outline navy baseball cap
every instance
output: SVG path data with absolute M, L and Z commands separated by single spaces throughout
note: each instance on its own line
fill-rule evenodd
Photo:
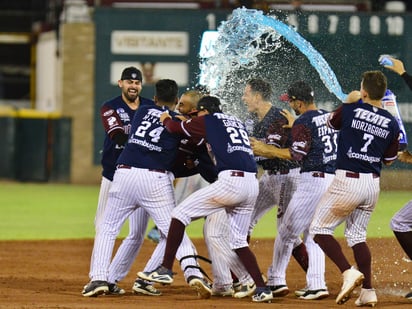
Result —
M 121 80 L 137 80 L 142 81 L 142 74 L 140 70 L 135 67 L 128 67 L 124 69 L 121 76 Z
M 311 86 L 305 82 L 303 81 L 296 81 L 289 86 L 286 93 L 285 93 L 280 96 L 280 100 L 283 101 L 287 102 L 291 100 L 300 100 L 306 102 L 313 102 L 314 96 L 314 92 Z

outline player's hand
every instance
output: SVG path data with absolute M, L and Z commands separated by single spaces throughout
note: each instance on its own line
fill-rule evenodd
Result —
M 280 111 L 281 115 L 282 115 L 288 120 L 288 124 L 281 126 L 284 128 L 292 128 L 293 124 L 295 120 L 295 118 L 289 110 L 285 109 L 284 109 Z
M 250 141 L 251 145 L 254 155 L 259 156 L 263 156 L 266 152 L 266 146 L 268 146 L 267 144 L 253 137 L 250 137 Z
M 250 139 L 251 147 L 255 156 L 261 156 L 270 159 L 276 158 L 287 159 L 291 160 L 291 155 L 289 149 L 287 148 L 279 148 L 273 145 L 269 145 L 265 143 L 264 142 L 252 137 L 250 137 Z
M 405 163 L 412 163 L 412 155 L 409 151 L 405 150 L 406 151 L 398 152 L 398 160 Z
M 160 116 L 160 122 L 161 122 L 163 123 L 166 118 L 171 118 L 171 117 L 168 112 L 163 112 Z
M 353 103 L 357 102 L 361 99 L 361 95 L 360 91 L 356 90 L 351 92 L 347 95 L 347 96 L 344 103 Z
M 398 59 L 391 57 L 388 58 L 393 62 L 393 64 L 392 66 L 388 65 L 385 65 L 384 67 L 395 72 L 400 75 L 402 75 L 405 71 L 404 65 L 402 61 Z

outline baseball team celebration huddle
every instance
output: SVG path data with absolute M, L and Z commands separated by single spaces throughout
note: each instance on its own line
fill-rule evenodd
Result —
M 83 287 L 82 296 L 93 297 L 104 294 L 121 295 L 127 293 L 120 285 L 137 258 L 151 217 L 160 238 L 150 237 L 158 243 L 145 267 L 139 272 L 131 289 L 133 293 L 151 296 L 162 296 L 161 286 L 172 284 L 174 280 L 173 266 L 176 257 L 188 285 L 201 298 L 219 297 L 250 298 L 252 302 L 277 302 L 290 293 L 286 279 L 286 271 L 292 255 L 306 274 L 306 283 L 293 293 L 302 301 L 319 300 L 336 294 L 336 304 L 348 303 L 355 288 L 360 287 L 360 293 L 354 301 L 356 306 L 376 306 L 379 298 L 373 286 L 372 256 L 366 241 L 368 223 L 377 203 L 380 190 L 380 176 L 383 165 L 390 165 L 396 160 L 412 164 L 412 154 L 399 143 L 401 131 L 397 119 L 381 105 L 387 89 L 386 68 L 398 73 L 412 90 L 412 76 L 406 72 L 401 59 L 390 58 L 382 70 L 366 71 L 359 76 L 359 89 L 353 90 L 335 110 L 329 111 L 317 107 L 313 87 L 308 80 L 291 80 L 285 93 L 274 93 L 271 81 L 257 76 L 244 81 L 241 98 L 247 110 L 246 118 L 225 112 L 222 100 L 203 89 L 193 89 L 179 95 L 176 80 L 160 79 L 155 83 L 153 100 L 141 97 L 143 77 L 141 71 L 134 67 L 124 67 L 118 83 L 121 94 L 101 105 L 100 116 L 106 133 L 101 163 L 103 170 L 95 222 L 95 239 L 90 261 L 89 282 Z M 256 224 L 272 207 L 277 207 L 277 233 L 274 237 L 272 262 L 266 273 L 258 264 L 258 260 L 248 244 Z M 390 226 L 402 248 L 412 260 L 412 200 L 391 218 Z M 204 239 L 208 252 L 208 258 L 200 256 L 185 229 L 194 220 L 204 220 Z M 325 277 L 326 259 L 330 259 L 341 272 L 341 290 L 330 292 Z M 175 191 L 180 180 L 190 176 L 202 178 L 202 185 L 182 199 L 178 199 Z M 343 223 L 346 244 L 352 249 L 355 265 L 351 265 L 334 235 L 334 230 Z M 115 242 L 125 221 L 129 219 L 129 232 L 114 255 Z M 198 262 L 202 259 L 211 260 L 212 276 L 208 276 Z M 404 296 L 412 301 L 412 292 Z

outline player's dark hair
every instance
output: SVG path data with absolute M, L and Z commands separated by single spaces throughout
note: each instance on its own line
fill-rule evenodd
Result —
M 177 100 L 178 94 L 178 88 L 177 84 L 174 80 L 168 79 L 162 79 L 158 81 L 157 81 L 155 85 L 155 94 L 158 100 L 164 102 L 168 102 L 173 103 Z
M 362 86 L 365 91 L 369 94 L 370 99 L 374 100 L 378 100 L 382 99 L 385 94 L 387 87 L 387 79 L 385 75 L 380 71 L 375 70 L 377 71 L 367 71 L 362 74 Z
M 263 100 L 267 101 L 271 101 L 273 94 L 272 88 L 270 84 L 266 81 L 260 78 L 252 78 L 254 79 L 250 79 L 247 83 L 250 87 L 252 91 L 252 92 L 259 93 L 262 97 Z
M 314 92 L 311 86 L 306 82 L 302 80 L 298 80 L 289 85 L 287 92 L 288 100 L 298 100 L 302 101 L 305 105 L 309 105 L 313 104 L 314 100 Z
M 220 103 L 221 105 L 219 98 L 212 96 L 203 96 L 199 101 L 197 105 L 197 111 L 206 110 L 211 114 L 218 112 L 218 113 L 222 113 L 222 111 L 220 107 Z

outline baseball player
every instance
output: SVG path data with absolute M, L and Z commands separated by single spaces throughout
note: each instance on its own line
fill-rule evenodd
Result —
M 213 283 L 212 288 L 212 296 L 233 296 L 237 298 L 245 297 L 253 294 L 255 285 L 248 272 L 244 268 L 242 263 L 230 247 L 229 238 L 230 231 L 229 224 L 226 212 L 222 210 L 212 214 L 206 217 L 203 230 L 205 242 L 207 247 L 209 256 L 212 262 Z M 179 179 L 175 188 L 175 192 L 178 205 L 189 195 L 215 181 L 217 177 L 217 172 L 214 179 L 205 176 L 202 172 L 205 166 L 209 166 L 208 162 L 205 164 L 199 164 L 200 173 L 203 177 L 198 174 L 192 176 Z M 197 103 L 203 95 L 199 90 L 190 90 L 182 94 L 177 108 L 180 113 L 189 117 L 197 116 Z M 235 292 L 233 285 L 233 280 L 229 264 L 225 261 L 231 260 L 234 265 L 233 269 L 239 279 L 239 284 Z M 243 290 L 249 287 L 253 287 L 244 291 Z
M 231 247 L 235 251 L 255 282 L 257 287 L 252 300 L 256 302 L 267 302 L 273 299 L 271 290 L 265 286 L 255 257 L 248 245 L 246 240 L 247 232 L 253 208 L 258 192 L 258 182 L 256 178 L 257 169 L 249 143 L 248 135 L 243 123 L 234 116 L 223 114 L 220 109 L 220 102 L 218 98 L 211 96 L 204 96 L 198 103 L 198 117 L 181 122 L 173 121 L 167 113 L 162 114 L 161 119 L 169 132 L 177 133 L 195 140 L 199 143 L 207 142 L 215 158 L 217 168 L 219 172 L 218 179 L 210 185 L 193 193 L 173 210 L 164 258 L 162 265 L 152 272 L 139 272 L 138 277 L 156 282 L 169 284 L 173 282 L 173 276 L 172 269 L 175 253 L 181 242 L 185 228 L 192 220 L 206 216 L 218 211 L 223 208 L 228 214 L 230 225 L 230 235 Z
M 362 285 L 361 294 L 355 302 L 356 306 L 374 306 L 378 303 L 375 291 L 372 287 L 371 260 L 371 254 L 366 242 L 367 226 L 378 199 L 380 189 L 379 180 L 382 164 L 389 165 L 396 159 L 399 145 L 399 126 L 396 120 L 387 110 L 383 109 L 381 100 L 385 94 L 387 83 L 385 75 L 379 71 L 368 71 L 363 73 L 360 91 L 353 91 L 348 95 L 347 102 L 355 102 L 351 104 L 343 104 L 331 114 L 327 121 L 329 127 L 339 130 L 337 159 L 336 164 L 336 176 L 328 190 L 319 202 L 310 227 L 310 233 L 329 258 L 337 265 L 343 276 L 343 282 L 342 287 L 336 299 L 336 304 L 344 304 L 349 298 L 351 293 L 357 286 Z M 352 267 L 343 253 L 339 244 L 333 236 L 334 229 L 345 221 L 345 235 L 348 245 L 352 248 L 359 271 Z
M 176 169 L 179 170 L 175 174 L 176 179 L 175 184 L 175 193 L 177 205 L 193 192 L 208 185 L 210 183 L 215 181 L 217 177 L 215 166 L 208 153 L 206 148 L 203 144 L 200 148 L 195 145 L 188 139 L 182 139 L 179 149 L 181 156 L 181 162 L 176 163 Z M 200 91 L 193 89 L 183 93 L 180 98 L 176 110 L 187 119 L 197 116 L 197 111 L 196 109 L 198 100 L 204 95 Z M 185 172 L 179 173 L 181 168 L 188 169 L 193 169 L 192 173 Z M 199 157 L 207 160 L 202 160 L 202 164 L 199 165 L 199 158 L 194 158 L 201 152 L 203 154 Z M 206 172 L 204 169 L 207 165 Z M 209 168 L 213 168 L 212 172 Z
M 264 172 L 259 181 L 259 193 L 253 213 L 249 234 L 251 234 L 255 225 L 263 215 L 276 205 L 278 206 L 277 219 L 278 228 L 282 223 L 284 213 L 293 193 L 296 189 L 296 185 L 298 180 L 300 167 L 298 162 L 290 160 L 285 160 L 277 158 L 269 159 L 259 156 L 255 156 L 257 163 L 262 166 Z M 267 144 L 282 148 L 288 147 L 290 143 L 290 139 L 289 116 L 293 124 L 293 116 L 285 110 L 282 110 L 272 105 L 270 101 L 273 95 L 271 86 L 268 82 L 262 79 L 251 79 L 246 84 L 242 98 L 247 106 L 249 112 L 257 116 L 257 120 L 253 127 L 252 136 L 257 139 L 262 140 Z M 292 253 L 305 272 L 307 271 L 308 263 L 308 258 L 306 249 L 304 244 L 300 238 L 298 238 Z M 286 285 L 275 285 L 273 274 L 273 263 L 268 270 L 268 283 L 274 296 L 284 296 L 288 294 L 289 290 Z M 286 257 L 276 257 L 279 258 L 288 258 Z
M 95 219 L 96 234 L 102 220 L 107 203 L 108 195 L 112 182 L 116 167 L 116 162 L 127 140 L 128 135 L 130 132 L 131 122 L 137 108 L 142 105 L 154 105 L 153 101 L 139 96 L 142 90 L 142 74 L 136 67 L 127 67 L 122 72 L 118 85 L 121 90 L 121 95 L 113 98 L 103 104 L 100 110 L 101 119 L 105 130 L 105 136 L 101 160 L 102 168 L 102 177 Z M 125 290 L 118 287 L 116 284 L 126 276 L 143 242 L 142 236 L 145 232 L 148 219 L 147 213 L 142 209 L 138 209 L 130 215 L 129 235 L 122 242 L 117 252 L 110 265 L 108 278 L 109 288 L 108 292 L 111 294 L 120 295 L 125 293 Z M 92 253 L 91 266 L 94 265 Z M 90 269 L 90 275 L 94 270 Z
M 404 251 L 412 261 L 412 199 L 407 204 L 402 207 L 392 218 L 390 222 L 390 227 L 399 243 Z M 401 162 L 412 163 L 412 155 L 409 151 L 404 151 L 397 157 Z M 412 301 L 412 292 L 408 292 L 404 297 Z
M 115 240 L 126 219 L 137 209 L 142 208 L 150 215 L 160 231 L 162 236 L 148 263 L 152 262 L 156 263 L 156 256 L 162 257 L 170 222 L 171 212 L 175 205 L 173 186 L 174 175 L 170 172 L 173 165 L 181 137 L 175 134 L 171 134 L 160 124 L 159 117 L 164 111 L 168 111 L 171 115 L 175 115 L 173 110 L 177 102 L 178 86 L 174 80 L 164 79 L 156 83 L 155 105 L 149 105 L 141 106 L 136 112 L 131 124 L 130 134 L 124 149 L 117 160 L 117 167 L 109 193 L 106 210 L 103 215 L 102 221 L 97 230 L 93 251 L 91 271 L 91 282 L 85 287 L 83 295 L 88 296 L 95 296 L 108 292 L 108 273 Z M 186 278 L 190 286 L 202 286 L 203 290 L 211 289 L 204 280 L 196 262 L 194 246 L 185 234 L 177 255 L 179 257 L 187 257 L 180 262 Z M 161 295 L 157 290 L 152 295 Z M 152 268 L 153 269 L 159 265 L 158 261 Z
M 297 81 L 290 85 L 286 93 L 282 98 L 289 101 L 289 105 L 300 117 L 296 119 L 292 127 L 292 140 L 290 148 L 280 148 L 265 143 L 256 139 L 251 139 L 254 153 L 267 158 L 278 158 L 299 161 L 301 165 L 299 178 L 296 189 L 283 215 L 282 222 L 278 228 L 278 236 L 275 241 L 274 252 L 274 260 L 271 268 L 273 281 L 275 286 L 286 286 L 286 271 L 293 249 L 302 233 L 308 256 L 308 266 L 306 275 L 307 289 L 298 297 L 305 300 L 322 299 L 329 295 L 324 276 L 325 270 L 325 258 L 323 252 L 308 234 L 311 218 L 322 195 L 326 191 L 334 176 L 336 153 L 336 146 L 334 142 L 338 136 L 336 131 L 326 127 L 326 120 L 329 113 L 316 107 L 314 100 L 314 93 L 311 87 L 304 81 Z
M 399 243 L 407 255 L 412 261 L 412 199 L 400 210 L 393 216 L 390 223 L 390 227 L 394 233 Z M 390 57 L 391 61 L 393 62 L 393 66 L 384 66 L 387 68 L 395 72 L 401 76 L 404 80 L 410 89 L 412 90 L 412 76 L 407 73 L 401 60 Z M 398 154 L 398 160 L 405 163 L 412 163 L 412 154 L 408 151 L 404 151 Z M 412 300 L 412 292 L 410 292 L 404 296 L 408 299 Z
M 183 162 L 184 166 L 179 165 L 182 162 L 179 162 L 175 165 L 178 170 L 174 172 L 176 178 L 175 185 L 175 193 L 177 204 L 181 201 L 192 192 L 202 187 L 207 185 L 207 181 L 196 172 L 196 174 L 190 176 L 178 178 L 180 175 L 176 176 L 180 169 L 185 169 L 185 174 L 187 171 L 185 166 L 188 166 L 189 162 Z M 200 91 L 194 90 L 189 90 L 182 94 L 180 98 L 176 108 L 179 113 L 183 115 L 191 116 L 191 113 L 195 111 L 197 102 L 202 95 Z M 160 233 L 155 225 L 148 233 L 147 237 L 156 243 L 158 243 L 160 238 Z M 188 156 L 188 161 L 194 164 L 193 157 L 193 152 L 187 149 L 183 150 L 181 151 L 189 151 Z
M 393 216 L 390 223 L 390 227 L 392 230 L 402 248 L 407 255 L 412 261 L 412 199 L 408 203 Z M 412 154 L 408 151 L 404 151 L 398 154 L 398 159 L 399 161 L 412 164 Z M 408 292 L 405 297 L 408 299 L 412 300 L 412 292 Z

